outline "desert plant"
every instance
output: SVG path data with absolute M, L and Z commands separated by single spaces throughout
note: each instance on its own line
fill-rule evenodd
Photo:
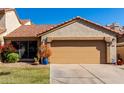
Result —
M 41 49 L 40 53 L 41 59 L 42 57 L 41 62 L 43 64 L 48 64 L 49 62 L 49 57 L 50 57 L 52 53 L 50 47 L 49 48 L 48 44 L 43 44 L 42 46 L 41 44 Z
M 19 60 L 19 54 L 15 53 L 9 53 L 7 56 L 7 62 L 12 63 L 18 62 Z
M 46 58 L 50 57 L 52 53 L 51 54 L 51 49 L 50 48 L 47 44 L 45 45 L 41 45 L 41 57 L 45 57 Z

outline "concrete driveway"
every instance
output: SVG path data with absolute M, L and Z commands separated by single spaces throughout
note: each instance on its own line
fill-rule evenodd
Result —
M 120 69 L 123 68 L 124 68 L 124 66 L 111 65 L 105 64 L 50 64 L 50 83 L 53 84 L 124 84 L 124 70 Z

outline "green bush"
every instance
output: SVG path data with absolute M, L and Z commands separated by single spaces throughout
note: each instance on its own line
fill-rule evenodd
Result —
M 18 62 L 19 60 L 19 54 L 15 53 L 9 53 L 7 56 L 7 62 L 12 63 Z
M 3 62 L 7 62 L 7 56 L 8 54 L 17 52 L 16 48 L 10 43 L 5 43 L 5 46 L 4 44 L 1 48 L 0 46 L 1 52 L 1 58 Z

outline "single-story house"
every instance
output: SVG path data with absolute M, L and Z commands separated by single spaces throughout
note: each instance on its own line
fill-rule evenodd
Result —
M 117 59 L 117 55 L 116 50 L 117 41 L 116 37 L 120 34 L 115 30 L 113 30 L 107 27 L 103 26 L 100 25 L 85 19 L 78 16 L 76 17 L 63 23 L 56 25 L 52 24 L 42 25 L 37 25 L 30 23 L 29 23 L 25 25 L 25 23 L 21 21 L 20 23 L 21 23 L 16 29 L 10 32 L 3 36 L 4 38 L 4 42 L 11 41 L 14 46 L 18 50 L 20 51 L 21 50 L 20 54 L 23 60 L 24 59 L 31 59 L 35 57 L 37 52 L 38 47 L 44 42 L 45 42 L 51 47 L 52 55 L 50 58 L 50 63 L 65 64 L 78 64 L 76 63 L 85 64 L 100 64 L 111 63 L 115 63 Z

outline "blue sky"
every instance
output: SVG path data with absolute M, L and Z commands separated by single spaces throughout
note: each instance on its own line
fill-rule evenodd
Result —
M 16 9 L 17 13 L 21 19 L 29 19 L 35 24 L 59 24 L 63 22 L 71 19 L 77 16 L 81 16 L 81 17 L 92 21 L 98 23 L 102 25 L 111 24 L 112 22 L 116 22 L 120 24 L 120 25 L 124 25 L 124 8 L 18 8 Z

